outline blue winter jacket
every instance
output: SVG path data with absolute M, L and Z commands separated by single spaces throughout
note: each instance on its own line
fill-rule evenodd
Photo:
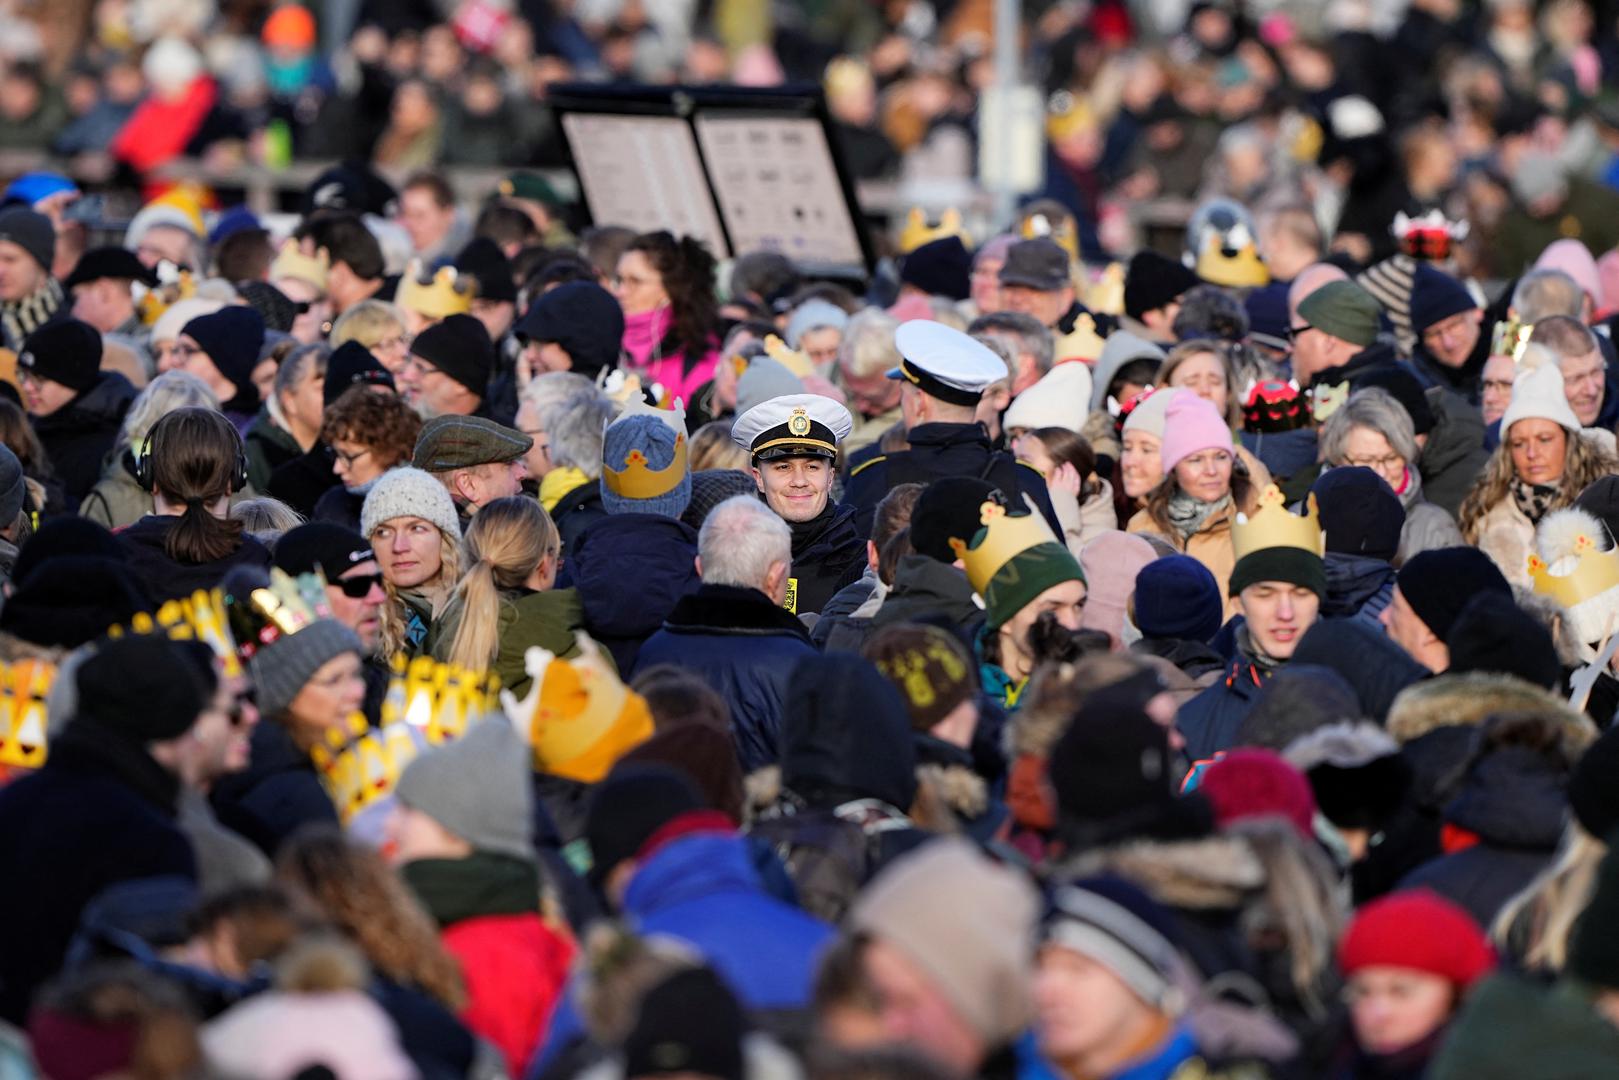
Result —
M 816 963 L 834 933 L 827 925 L 764 892 L 746 840 L 734 834 L 709 834 L 684 836 L 657 850 L 635 873 L 623 898 L 623 917 L 637 933 L 669 935 L 692 945 L 737 994 L 741 1004 L 750 1011 L 795 1010 L 808 1006 Z M 573 983 L 558 1006 L 529 1077 L 534 1078 L 584 1033 L 573 1003 Z
M 1223 679 L 1212 684 L 1180 707 L 1175 722 L 1186 742 L 1185 754 L 1193 767 L 1213 759 L 1215 755 L 1235 745 L 1240 727 L 1263 686 L 1264 677 L 1258 668 L 1239 651 L 1237 657 L 1227 665 Z

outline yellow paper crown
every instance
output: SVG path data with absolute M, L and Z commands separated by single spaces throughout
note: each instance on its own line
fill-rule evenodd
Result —
M 1256 510 L 1252 515 L 1238 514 L 1232 528 L 1232 540 L 1235 559 L 1239 560 L 1256 551 L 1274 548 L 1296 548 L 1321 557 L 1325 555 L 1325 535 L 1320 526 L 1317 502 L 1313 493 L 1306 498 L 1306 514 L 1297 516 L 1287 510 L 1283 494 L 1275 484 L 1270 484 L 1260 493 Z
M 688 461 L 686 438 L 682 433 L 676 437 L 673 456 L 669 464 L 661 470 L 652 470 L 644 453 L 639 449 L 630 451 L 625 460 L 625 468 L 617 471 L 604 467 L 602 477 L 604 483 L 610 491 L 622 498 L 631 499 L 650 499 L 666 494 L 680 484 L 687 471 Z
M 143 612 L 135 614 L 128 627 L 114 626 L 108 632 L 110 637 L 120 637 L 127 633 L 138 634 L 161 634 L 173 640 L 195 640 L 208 645 L 220 660 L 226 677 L 235 677 L 242 672 L 237 645 L 229 623 L 222 590 L 217 587 L 209 591 L 198 590 L 190 596 L 166 601 L 153 616 Z
M 1195 271 L 1202 279 L 1212 284 L 1234 288 L 1259 287 L 1270 283 L 1270 273 L 1258 251 L 1256 242 L 1249 234 L 1246 226 L 1239 225 L 1223 236 L 1218 229 L 1205 228 L 1196 262 Z M 1226 254 L 1226 244 L 1231 244 L 1232 254 Z
M 0 784 L 9 780 L 14 770 L 34 770 L 44 765 L 48 752 L 48 738 L 46 698 L 57 676 L 57 665 L 46 660 L 29 658 L 0 664 Z
M 429 280 L 423 281 L 420 261 L 413 260 L 402 277 L 395 296 L 395 304 L 430 319 L 443 319 L 455 314 L 469 314 L 476 289 L 475 279 L 469 276 L 461 277 L 453 267 L 440 268 Z
M 1576 565 L 1569 573 L 1554 576 L 1538 553 L 1528 557 L 1528 569 L 1534 592 L 1551 598 L 1565 608 L 1572 608 L 1609 590 L 1619 586 L 1619 549 L 1603 550 L 1596 538 L 1582 534 L 1574 541 Z
M 801 380 L 815 374 L 814 364 L 804 352 L 792 349 L 779 337 L 772 334 L 765 337 L 764 346 L 766 354 L 787 368 L 793 375 Z
M 960 211 L 954 208 L 946 209 L 941 215 L 937 226 L 929 226 L 923 210 L 919 207 L 912 207 L 900 235 L 898 249 L 901 254 L 907 254 L 928 243 L 953 236 L 959 237 L 964 245 L 971 249 L 972 245 L 970 237 L 964 230 Z
M 1093 317 L 1087 313 L 1080 313 L 1076 318 L 1072 332 L 1055 339 L 1054 354 L 1057 361 L 1078 360 L 1093 362 L 1101 356 L 1105 340 L 1097 333 Z
M 857 57 L 841 56 L 831 61 L 825 70 L 823 82 L 828 97 L 837 97 L 843 94 L 868 90 L 875 85 L 869 66 Z
M 509 717 L 529 738 L 537 771 L 585 783 L 599 782 L 623 754 L 653 735 L 653 720 L 645 700 L 621 681 L 590 638 L 579 634 L 581 656 L 568 662 L 541 648 L 530 648 L 525 655 L 525 669 L 534 681 L 528 697 L 520 701 L 507 691 L 500 696 Z
M 979 521 L 983 527 L 979 532 L 976 544 L 971 544 L 972 539 L 948 538 L 949 546 L 962 561 L 971 587 L 981 596 L 994 575 L 1014 557 L 1040 544 L 1057 543 L 1057 539 L 1042 516 L 1037 513 L 1009 514 L 1003 504 L 992 499 L 981 503 Z
M 304 253 L 296 239 L 288 238 L 281 247 L 270 269 L 271 282 L 284 278 L 295 278 L 307 282 L 323 293 L 327 287 L 327 277 L 330 266 L 330 256 L 326 249 L 320 249 L 315 257 Z
M 1089 285 L 1084 294 L 1084 303 L 1092 312 L 1117 316 L 1124 313 L 1124 294 L 1126 271 L 1125 264 L 1115 261 L 1106 266 L 1099 277 Z

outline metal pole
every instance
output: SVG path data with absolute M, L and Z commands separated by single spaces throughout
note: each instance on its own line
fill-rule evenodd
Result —
M 994 25 L 994 84 L 998 92 L 992 97 L 994 113 L 987 117 L 981 135 L 993 139 L 995 160 L 1009 164 L 1015 151 L 1015 90 L 1020 82 L 1019 36 L 1021 0 L 995 0 Z M 1016 206 L 1016 195 L 1010 183 L 1002 183 L 992 192 L 996 232 L 1010 226 Z

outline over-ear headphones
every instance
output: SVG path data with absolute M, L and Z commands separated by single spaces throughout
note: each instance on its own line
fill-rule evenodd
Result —
M 161 417 L 150 429 L 143 440 L 136 461 L 136 480 L 143 492 L 149 493 L 154 489 L 155 480 L 152 465 L 152 445 L 156 434 L 170 418 L 185 410 L 178 410 Z M 239 492 L 247 486 L 249 464 L 244 445 L 240 435 L 229 421 L 221 415 L 221 418 L 232 433 L 235 443 L 235 460 L 229 482 L 231 495 Z

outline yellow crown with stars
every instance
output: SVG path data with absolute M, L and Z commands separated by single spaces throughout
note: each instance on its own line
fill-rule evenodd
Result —
M 1232 528 L 1232 540 L 1235 558 L 1239 560 L 1256 551 L 1274 548 L 1297 548 L 1322 558 L 1325 553 L 1325 535 L 1320 525 L 1317 502 L 1313 493 L 1306 498 L 1306 514 L 1296 515 L 1288 511 L 1285 498 L 1277 485 L 1271 484 L 1261 491 L 1254 514 L 1238 514 Z
M 306 255 L 295 238 L 288 238 L 282 245 L 270 269 L 271 282 L 284 278 L 295 278 L 307 282 L 323 293 L 327 287 L 327 277 L 330 267 L 330 254 L 325 248 L 320 249 L 315 256 Z
M 1002 502 L 991 499 L 981 504 L 979 520 L 982 527 L 977 534 L 976 543 L 956 537 L 948 538 L 949 546 L 963 563 L 970 585 L 981 597 L 997 572 L 1016 556 L 1039 545 L 1059 543 L 1041 514 L 1030 511 L 1022 514 L 1010 514 Z
M 1549 597 L 1568 610 L 1619 586 L 1619 548 L 1604 549 L 1596 537 L 1582 533 L 1573 540 L 1574 569 L 1566 574 L 1552 574 L 1547 564 L 1538 553 L 1528 556 L 1527 568 L 1535 593 Z
M 424 281 L 420 261 L 413 260 L 402 277 L 395 296 L 395 304 L 430 319 L 443 319 L 455 314 L 469 314 L 476 291 L 476 280 L 470 276 L 462 277 L 453 267 L 445 266 Z
M 970 237 L 964 229 L 960 211 L 955 208 L 946 209 L 941 215 L 937 226 L 929 226 L 924 211 L 919 207 L 913 207 L 908 214 L 905 225 L 900 234 L 898 247 L 900 254 L 907 254 L 928 243 L 953 236 L 960 238 L 963 244 L 970 249 L 972 245 Z
M 1116 316 L 1124 314 L 1124 297 L 1126 269 L 1123 263 L 1115 261 L 1108 264 L 1097 278 L 1089 283 L 1084 292 L 1084 304 L 1093 312 Z

